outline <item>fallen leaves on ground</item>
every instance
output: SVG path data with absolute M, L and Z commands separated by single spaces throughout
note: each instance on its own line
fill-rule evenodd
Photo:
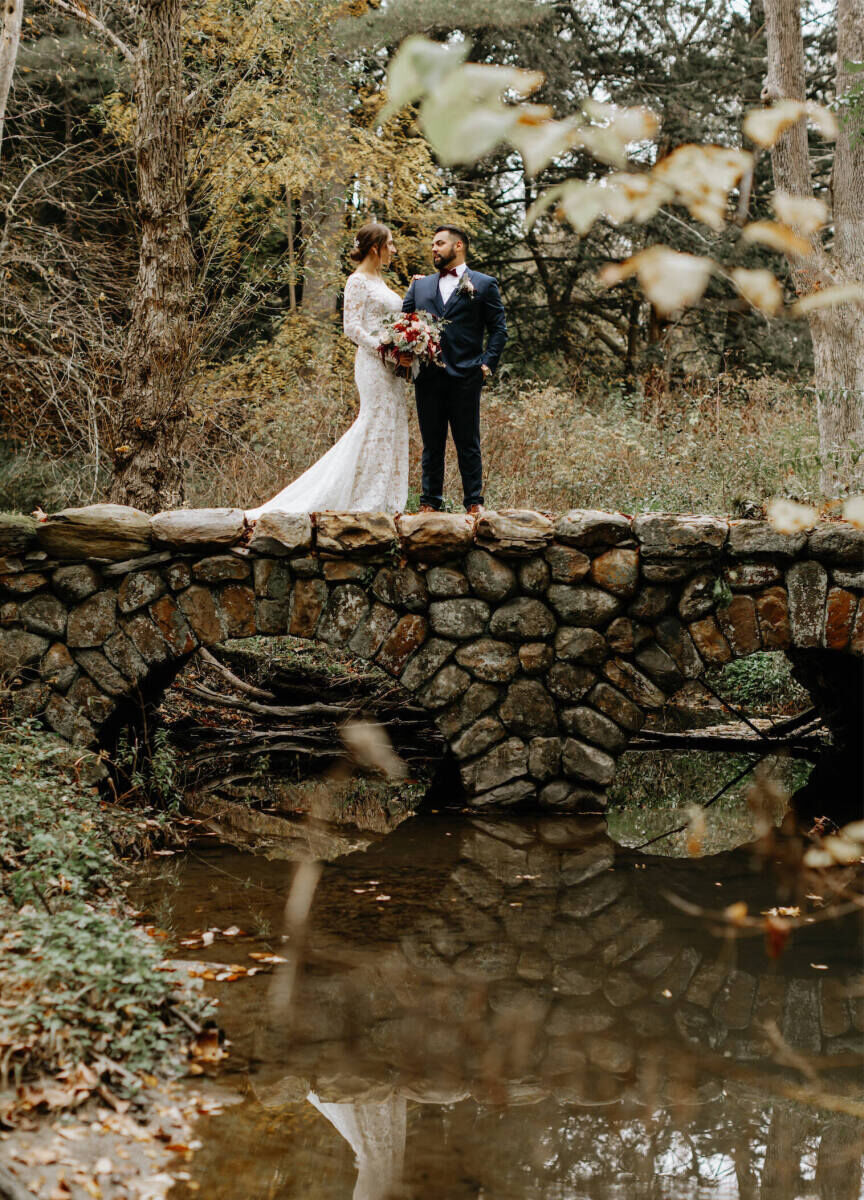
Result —
M 136 1118 L 93 1103 L 51 1124 L 33 1121 L 12 1133 L 3 1144 L 2 1159 L 10 1172 L 31 1194 L 49 1200 L 76 1200 L 84 1196 L 99 1200 L 121 1195 L 130 1200 L 164 1200 L 179 1179 L 196 1191 L 187 1171 L 172 1169 L 168 1163 L 183 1164 L 202 1143 L 193 1137 L 193 1121 L 199 1116 L 217 1115 L 224 1109 L 221 1100 L 201 1095 L 184 1085 L 160 1085 L 145 1096 L 146 1115 Z M 70 1079 L 77 1075 L 77 1068 L 70 1071 Z

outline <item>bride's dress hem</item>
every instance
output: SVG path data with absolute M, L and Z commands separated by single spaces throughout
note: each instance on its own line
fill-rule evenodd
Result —
M 348 279 L 345 290 L 344 327 L 346 335 L 357 344 L 354 377 L 360 401 L 360 413 L 345 434 L 318 460 L 278 494 L 260 506 L 245 511 L 246 520 L 254 521 L 267 512 L 303 513 L 325 511 L 356 512 L 403 512 L 408 494 L 408 423 L 406 383 L 384 365 L 377 353 L 381 319 L 387 314 L 401 309 L 401 298 L 379 278 L 356 272 Z

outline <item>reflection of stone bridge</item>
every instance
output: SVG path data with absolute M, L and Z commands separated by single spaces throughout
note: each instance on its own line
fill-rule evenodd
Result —
M 753 1200 L 859 1200 L 862 1149 L 860 1052 L 864 1021 L 864 977 L 848 968 L 860 935 L 860 917 L 798 928 L 778 960 L 767 958 L 761 938 L 714 938 L 703 919 L 684 916 L 667 898 L 671 893 L 715 911 L 735 899 L 755 913 L 778 902 L 780 887 L 743 850 L 695 862 L 649 859 L 614 848 L 595 818 L 408 820 L 378 846 L 325 865 L 305 935 L 306 962 L 292 994 L 292 968 L 220 989 L 220 1018 L 238 1060 L 253 1062 L 253 1093 L 275 1114 L 255 1143 L 261 1172 L 246 1179 L 249 1197 L 265 1196 L 276 1157 L 266 1145 L 298 1125 L 291 1117 L 308 1093 L 356 1152 L 363 1197 L 400 1195 L 495 1198 L 696 1196 L 721 1165 L 739 1186 L 716 1194 Z M 273 931 L 279 931 L 288 884 L 284 862 L 238 856 L 217 861 L 226 869 L 206 910 L 208 923 L 251 925 L 250 910 L 264 902 Z M 225 1136 L 206 1139 L 199 1180 L 232 1178 L 230 1119 Z M 440 1141 L 432 1189 L 421 1182 L 432 1161 L 428 1139 Z M 405 1148 L 405 1194 L 389 1173 Z M 212 868 L 204 856 L 189 883 L 212 881 Z M 299 1169 L 296 1142 L 281 1151 L 292 1172 Z M 332 1154 L 335 1137 L 321 1126 L 321 1156 Z
M 250 539 L 240 510 L 181 511 L 153 516 L 117 506 L 95 506 L 56 514 L 32 529 L 14 522 L 1 526 L 0 673 L 16 680 L 18 712 L 41 713 L 50 727 L 72 743 L 95 745 L 116 726 L 127 700 L 153 698 L 198 646 L 248 636 L 290 634 L 344 648 L 393 675 L 428 710 L 457 757 L 469 802 L 479 807 L 531 803 L 558 810 L 596 809 L 615 772 L 615 760 L 647 715 L 706 668 L 761 649 L 790 651 L 840 739 L 861 737 L 860 657 L 864 651 L 864 533 L 844 524 L 821 524 L 809 534 L 780 535 L 763 522 L 654 514 L 635 517 L 580 509 L 555 520 L 535 512 L 488 513 L 478 520 L 458 515 L 270 514 L 259 520 Z

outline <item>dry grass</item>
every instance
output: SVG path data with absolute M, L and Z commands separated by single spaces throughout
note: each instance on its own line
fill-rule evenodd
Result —
M 735 377 L 693 377 L 670 383 L 657 373 L 629 394 L 619 381 L 567 375 L 568 363 L 537 364 L 558 383 L 514 377 L 498 379 L 485 391 L 481 411 L 487 507 L 527 507 L 559 512 L 573 507 L 734 513 L 746 501 L 760 502 L 777 493 L 818 500 L 817 435 L 814 404 L 803 388 L 782 379 Z M 298 317 L 285 324 L 274 340 L 248 356 L 203 371 L 193 383 L 193 426 L 188 440 L 187 501 L 190 506 L 228 505 L 251 508 L 277 492 L 319 458 L 356 419 L 358 404 L 353 378 L 353 346 L 337 333 Z M 0 508 L 30 511 L 37 504 L 50 511 L 66 505 L 93 503 L 106 481 L 95 462 L 80 454 L 50 457 L 34 445 L 0 461 Z M 409 511 L 419 503 L 420 442 L 411 389 L 405 386 L 411 431 Z M 460 509 L 462 496 L 454 448 L 450 444 L 445 487 L 448 508 Z
M 784 381 L 723 379 L 712 382 L 693 380 L 664 396 L 627 396 L 620 387 L 591 380 L 570 388 L 515 380 L 496 382 L 484 396 L 481 416 L 487 506 L 563 511 L 572 507 L 606 507 L 630 512 L 648 510 L 735 512 L 744 501 L 761 501 L 785 490 L 803 498 L 817 498 L 817 436 L 812 403 Z M 310 381 L 296 378 L 291 396 L 260 402 L 229 442 L 197 450 L 189 475 L 190 504 L 228 504 L 251 507 L 277 492 L 313 462 L 349 427 L 357 412 L 353 382 L 344 370 Z M 420 439 L 410 391 L 407 397 L 411 427 L 410 510 L 418 502 Z M 448 505 L 459 509 L 462 494 L 453 447 L 449 446 L 445 488 Z

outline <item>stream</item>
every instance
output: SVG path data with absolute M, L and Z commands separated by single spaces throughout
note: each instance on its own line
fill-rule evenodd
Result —
M 235 837 L 227 804 L 210 834 L 176 857 L 155 860 L 136 886 L 135 901 L 145 917 L 170 931 L 180 974 L 202 977 L 228 1041 L 213 1084 L 236 1101 L 195 1126 L 200 1144 L 171 1193 L 172 1200 L 408 1200 L 631 1200 L 858 1200 L 862 1195 L 864 981 L 859 913 L 823 918 L 825 900 L 774 850 L 767 860 L 742 847 L 695 859 L 649 856 L 613 844 L 599 818 L 514 818 L 428 812 L 411 816 L 389 831 L 369 831 L 311 818 L 250 813 Z M 761 914 L 777 906 L 800 909 L 801 923 L 781 947 L 767 943 Z M 715 917 L 731 903 L 758 918 L 751 927 Z

